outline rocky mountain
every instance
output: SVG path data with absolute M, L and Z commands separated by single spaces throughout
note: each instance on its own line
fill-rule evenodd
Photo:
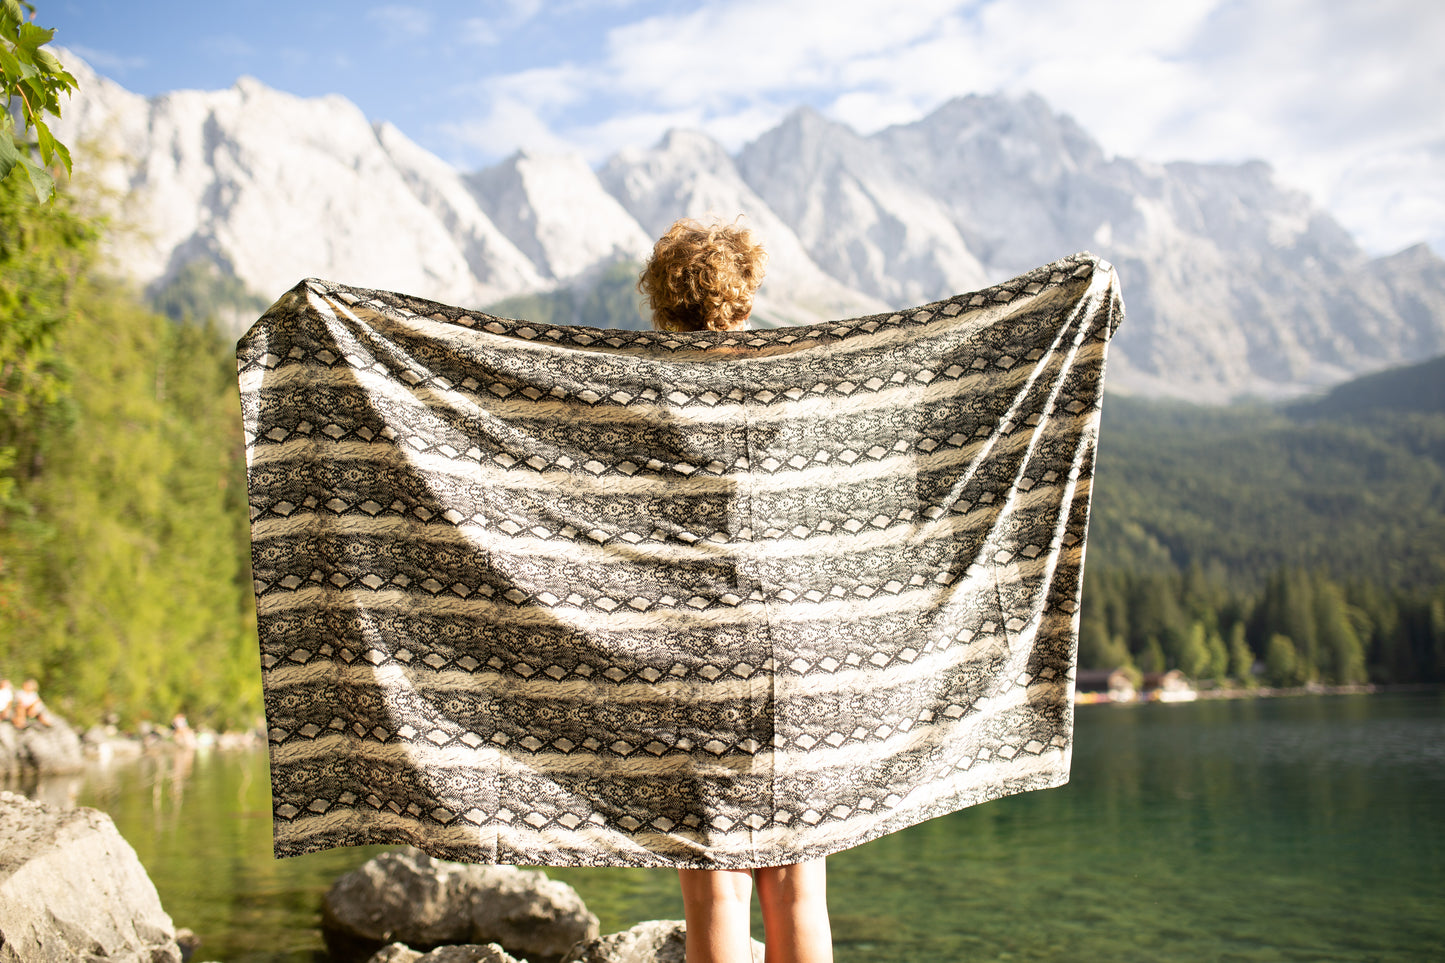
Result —
M 805 323 L 883 311 L 890 306 L 884 301 L 853 289 L 818 266 L 795 233 L 746 182 L 731 157 L 717 142 L 699 132 L 671 131 L 653 149 L 621 151 L 605 164 L 599 175 L 603 184 L 641 224 L 651 238 L 659 236 L 680 216 L 733 218 L 740 215 L 765 241 L 769 256 L 765 282 L 754 303 L 757 316 L 778 323 Z
M 377 287 L 426 292 L 460 301 L 487 301 L 546 284 L 542 273 L 485 217 L 457 173 L 386 125 L 373 126 L 351 102 L 339 97 L 305 100 L 275 91 L 246 77 L 224 92 L 178 91 L 148 100 L 124 91 L 85 68 L 70 55 L 81 90 L 55 129 L 79 149 L 81 166 L 103 185 L 120 206 L 114 221 L 124 226 L 109 248 L 120 271 L 147 285 L 170 278 L 194 261 L 211 260 L 258 292 L 275 296 L 306 275 L 343 273 Z
M 67 54 L 81 88 L 55 132 L 79 150 L 80 166 L 108 189 L 125 229 L 110 242 L 117 269 L 148 286 L 164 285 L 201 260 L 270 297 L 308 274 L 480 306 L 532 292 L 589 290 L 615 264 L 640 260 L 675 216 L 744 215 L 770 248 L 769 272 L 755 309 L 761 323 L 800 323 L 904 307 L 996 281 L 1068 253 L 1088 248 L 1116 263 L 1130 313 L 1110 357 L 1114 389 L 1219 402 L 1242 395 L 1285 396 L 1315 391 L 1360 373 L 1445 353 L 1445 262 L 1423 246 L 1373 261 L 1307 196 L 1279 185 L 1266 164 L 1156 164 L 1108 156 L 1084 130 L 1037 97 L 969 96 L 948 102 L 923 119 L 865 136 L 804 108 L 733 155 L 702 133 L 674 130 L 651 148 L 622 150 L 595 172 L 579 158 L 520 153 L 480 173 L 457 171 L 385 123 L 373 124 L 343 98 L 298 99 L 244 78 L 224 92 L 180 91 L 148 99 L 127 92 Z
M 466 178 L 470 188 L 493 222 L 499 226 L 550 280 L 564 281 L 584 275 L 597 267 L 618 260 L 644 261 L 654 241 L 599 181 L 597 176 L 580 156 L 540 156 L 521 151 L 501 163 Z
M 745 178 L 796 233 L 818 265 L 838 279 L 893 306 L 908 305 L 984 285 L 990 278 L 937 198 L 899 175 L 898 165 L 881 144 L 804 108 L 742 150 L 737 163 Z
M 1372 262 L 1334 221 L 1301 193 L 1282 188 L 1266 164 L 1151 164 L 1109 156 L 1072 119 L 1054 114 L 1040 98 L 969 97 L 951 101 L 916 123 L 888 128 L 867 139 L 803 110 L 743 149 L 739 163 L 750 184 L 789 222 L 824 269 L 892 303 L 932 297 L 973 284 L 975 277 L 1006 278 L 1057 256 L 1057 252 L 1090 249 L 1112 260 L 1123 278 L 1129 318 L 1110 357 L 1115 387 L 1215 401 L 1243 394 L 1282 395 L 1335 383 L 1352 374 L 1445 352 L 1445 263 L 1425 250 Z

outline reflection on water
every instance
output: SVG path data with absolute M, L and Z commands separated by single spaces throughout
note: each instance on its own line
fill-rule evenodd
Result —
M 1342 960 L 1401 961 L 1437 958 L 1445 939 L 1439 900 L 1445 884 L 1445 696 L 1435 693 L 1080 708 L 1071 785 L 985 804 L 870 843 L 830 859 L 830 895 L 839 963 L 986 960 Z M 271 859 L 268 782 L 263 753 L 156 756 L 29 788 L 32 795 L 52 803 L 93 805 L 110 812 L 149 870 L 172 917 L 204 938 L 199 958 L 229 961 L 323 959 L 317 924 L 320 896 L 335 878 L 369 858 L 376 849 L 336 851 L 281 861 Z M 657 870 L 549 869 L 578 888 L 608 933 L 647 918 L 676 918 L 682 913 L 672 873 Z
M 1031 794 L 966 811 L 864 847 L 835 861 L 835 892 L 842 909 L 849 886 L 842 873 L 861 873 L 890 858 L 909 865 L 913 893 L 870 893 L 869 916 L 893 923 L 901 959 L 1272 960 L 1413 960 L 1437 958 L 1445 933 L 1439 912 L 1445 815 L 1440 803 L 1445 774 L 1437 759 L 1445 728 L 1441 696 L 1425 695 L 1196 703 L 1188 706 L 1090 707 L 1080 712 L 1073 783 L 1062 791 Z M 924 910 L 917 893 L 939 894 Z

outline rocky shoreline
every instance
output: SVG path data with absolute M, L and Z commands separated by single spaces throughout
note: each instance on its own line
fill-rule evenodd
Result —
M 337 880 L 326 895 L 322 907 L 322 930 L 333 960 L 364 960 L 391 943 L 400 942 L 416 950 L 431 950 L 447 945 L 498 943 L 514 953 L 525 953 L 532 963 L 558 963 L 574 943 L 598 936 L 598 921 L 570 886 L 548 879 L 544 873 L 501 866 L 459 864 L 436 860 L 414 849 L 384 853 Z
M 681 921 L 648 921 L 616 934 L 600 935 L 598 920 L 573 888 L 536 870 L 446 862 L 410 848 L 381 854 L 336 881 L 321 902 L 321 927 L 330 958 L 338 963 L 685 963 L 685 924 Z M 0 790 L 0 958 L 32 961 L 102 959 L 116 963 L 188 963 L 199 940 L 187 930 L 175 928 L 141 862 L 105 812 L 51 805 Z M 67 746 L 66 760 L 74 763 L 81 739 L 61 732 L 48 737 Z M 754 960 L 763 961 L 763 945 L 754 941 Z M 21 739 L 20 751 L 36 741 Z
M 67 721 L 49 713 L 46 723 L 34 722 L 17 729 L 7 721 L 0 721 L 0 786 L 26 779 L 80 773 L 89 765 L 134 759 L 152 753 L 218 749 L 223 751 L 261 748 L 264 744 L 264 737 L 257 731 L 215 733 L 207 730 L 177 732 L 153 726 L 143 727 L 136 733 L 122 733 L 113 726 L 93 726 L 81 735 Z
M 617 934 L 600 935 L 598 921 L 573 888 L 538 871 L 510 867 L 462 864 L 435 859 L 414 848 L 384 853 L 337 880 L 322 901 L 322 929 L 331 958 L 338 963 L 660 963 L 684 963 L 685 925 L 682 921 L 647 921 Z M 763 959 L 763 944 L 754 942 L 755 960 Z
M 60 775 L 82 771 L 86 761 L 81 740 L 71 727 L 61 719 L 51 716 L 49 725 L 33 722 L 19 730 L 7 721 L 0 723 L 0 782 L 7 782 L 31 774 L 39 776 Z

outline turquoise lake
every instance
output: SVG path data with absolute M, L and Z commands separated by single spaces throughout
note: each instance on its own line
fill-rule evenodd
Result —
M 956 961 L 1413 961 L 1445 959 L 1445 692 L 1425 692 L 1079 708 L 1072 780 L 1068 786 L 988 803 L 864 845 L 829 859 L 830 898 L 838 963 L 952 963 Z M 153 877 L 169 914 L 204 940 L 196 959 L 229 961 L 325 960 L 317 924 L 320 897 L 333 880 L 379 850 L 342 850 L 277 862 L 271 856 L 266 756 L 259 752 L 150 757 L 35 788 L 40 798 L 95 806 L 110 813 Z M 554 870 L 547 872 L 574 885 L 610 933 L 644 919 L 681 918 L 675 876 L 663 870 Z

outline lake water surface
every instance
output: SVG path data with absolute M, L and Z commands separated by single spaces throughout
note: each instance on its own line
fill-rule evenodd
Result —
M 953 963 L 957 961 L 1412 961 L 1445 959 L 1445 692 L 1079 707 L 1072 782 L 1066 787 L 999 800 L 877 840 L 828 860 L 837 963 Z M 151 874 L 173 919 L 203 937 L 198 959 L 229 961 L 323 960 L 317 906 L 330 882 L 380 850 L 355 848 L 276 862 L 271 856 L 266 756 L 259 752 L 148 758 L 36 789 L 41 798 L 76 801 L 109 811 Z M 548 869 L 577 888 L 609 933 L 645 919 L 682 917 L 674 873 L 654 870 Z

